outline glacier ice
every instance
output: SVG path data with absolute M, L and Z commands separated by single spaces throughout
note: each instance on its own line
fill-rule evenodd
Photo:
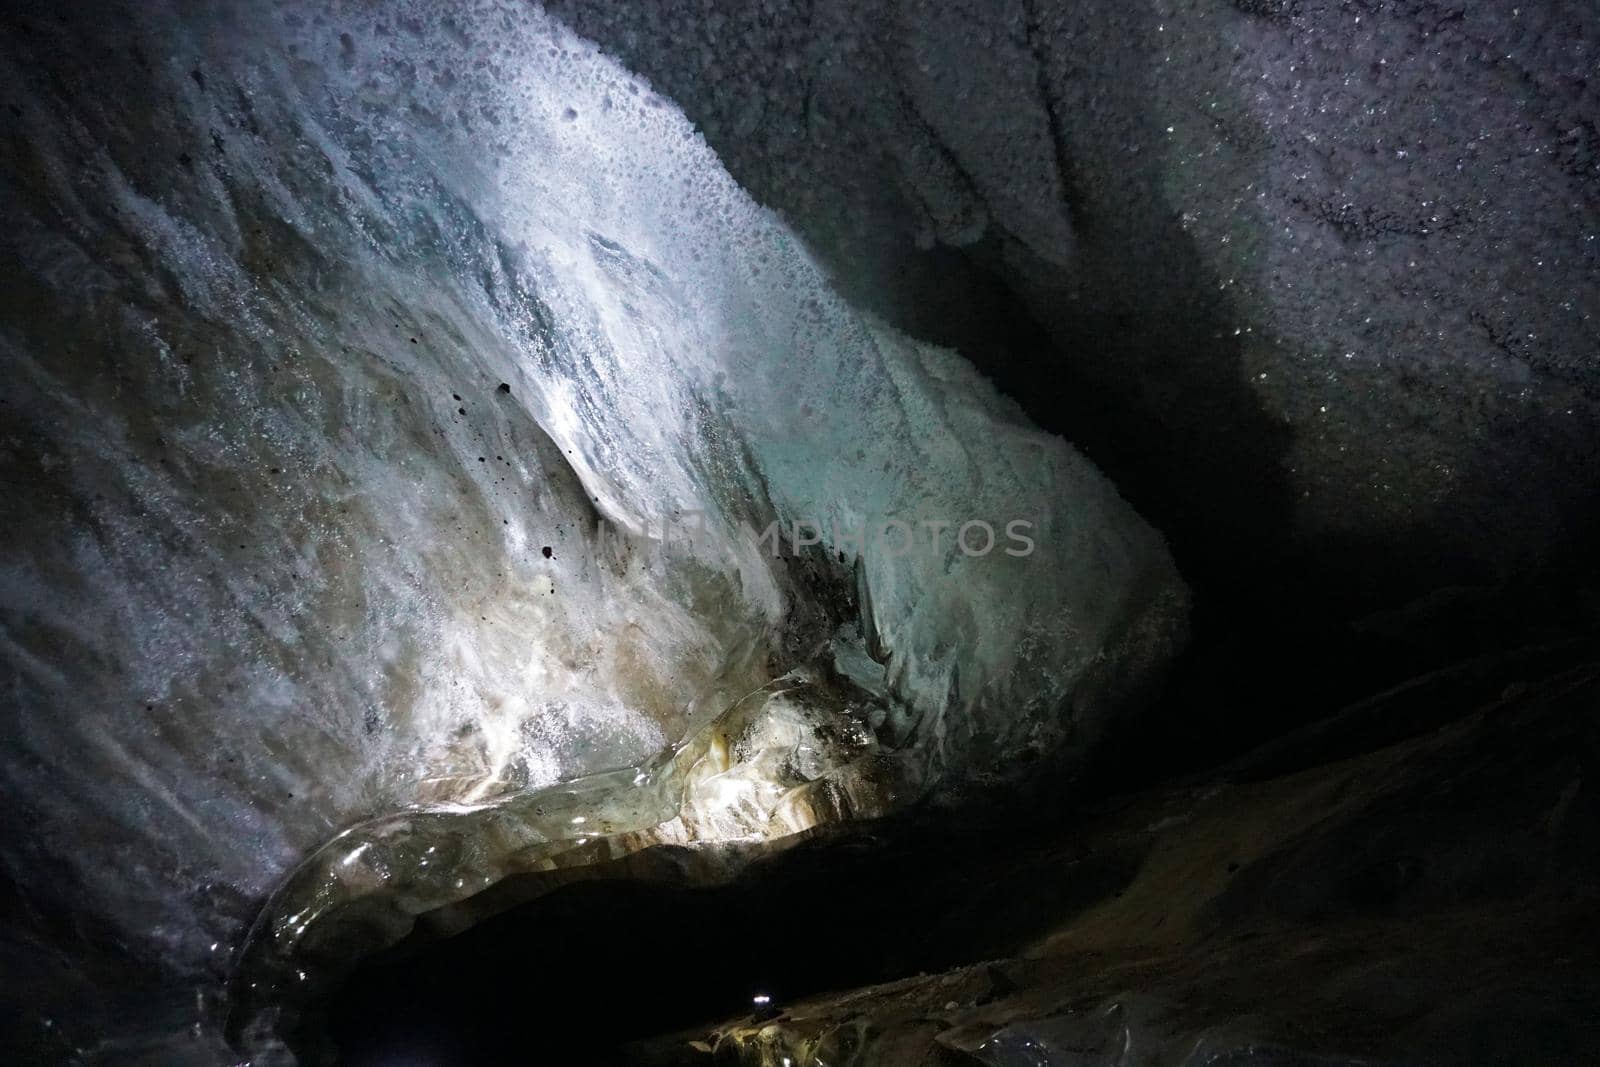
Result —
M 301 981 L 309 961 L 398 936 L 410 919 L 521 871 L 664 841 L 728 841 L 785 835 L 825 819 L 874 815 L 964 781 L 1006 781 L 1043 753 L 1075 765 L 1181 637 L 1186 598 L 1164 545 L 1081 455 L 1033 427 L 959 356 L 909 339 L 845 305 L 784 223 L 744 195 L 674 106 L 534 7 L 479 0 L 466 4 L 211 5 L 203 14 L 160 2 L 63 19 L 0 37 L 15 151 L 0 168 L 7 282 L 1 339 L 7 386 L 3 658 L 9 687 L 0 774 L 10 820 L 0 855 L 30 918 L 2 946 L 8 970 L 48 1005 L 50 1039 L 88 1059 L 207 1060 L 224 1010 L 225 986 Z M 1027 521 L 1032 554 L 961 552 L 956 526 Z M 901 555 L 838 531 L 948 521 L 942 542 Z M 814 522 L 819 543 L 778 553 L 749 532 Z M 274 1041 L 271 1008 L 239 1024 L 260 1050 Z

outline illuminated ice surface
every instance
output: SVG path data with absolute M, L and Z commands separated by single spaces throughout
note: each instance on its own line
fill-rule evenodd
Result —
M 292 5 L 274 14 L 224 4 L 180 19 L 160 6 L 7 38 L 1 60 L 16 148 L 0 174 L 7 281 L 4 596 L 6 868 L 26 900 L 71 900 L 77 928 L 49 950 L 26 923 L 6 936 L 6 971 L 72 1015 L 40 1022 L 89 1059 L 211 1057 L 225 981 L 291 981 L 361 913 L 365 945 L 401 933 L 411 917 L 575 849 L 778 836 L 828 818 L 872 815 L 960 780 L 1003 779 L 1036 753 L 1082 753 L 1181 634 L 1185 595 L 1161 540 L 1068 445 L 1033 428 L 958 356 L 901 336 L 845 306 L 781 221 L 746 198 L 673 105 L 526 4 Z M 940 547 L 897 556 L 832 535 L 889 519 L 951 521 Z M 814 519 L 827 536 L 798 557 L 744 533 Z M 971 558 L 954 547 L 955 525 L 975 518 L 1001 532 L 994 551 Z M 1005 554 L 1010 520 L 1031 521 L 1032 555 Z M 271 1057 L 271 1014 L 245 1021 L 262 1063 Z M 698 537 L 661 537 L 699 515 Z

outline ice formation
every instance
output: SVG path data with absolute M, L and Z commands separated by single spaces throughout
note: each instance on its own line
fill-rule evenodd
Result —
M 1036 754 L 1082 754 L 1182 631 L 1185 596 L 1162 542 L 1079 454 L 1035 429 L 958 356 L 901 336 L 846 306 L 783 223 L 744 195 L 674 106 L 538 10 L 517 3 L 216 6 L 201 14 L 148 3 L 135 14 L 75 14 L 5 38 L 0 73 L 15 101 L 0 184 L 7 277 L 4 597 L 6 872 L 23 900 L 76 900 L 72 918 L 34 914 L 5 943 L 6 970 L 74 1011 L 39 1023 L 86 1059 L 211 1057 L 227 981 L 296 981 L 318 946 L 394 937 L 412 917 L 575 849 L 778 836 L 828 818 L 871 815 L 973 777 L 1004 779 Z M 902 554 L 848 532 L 904 521 L 928 542 L 928 521 L 950 522 L 940 542 Z M 955 537 L 973 519 L 1000 533 L 992 551 L 969 555 Z M 267 1063 L 273 1038 L 270 1011 L 239 1025 Z M 1026 521 L 1031 554 L 1004 552 L 1010 521 Z M 777 521 L 788 544 L 750 537 Z

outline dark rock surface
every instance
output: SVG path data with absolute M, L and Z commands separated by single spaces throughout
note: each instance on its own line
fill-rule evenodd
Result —
M 905 1064 L 1051 1067 L 1107 1063 L 1197 1065 L 1578 1064 L 1600 1057 L 1600 929 L 1594 913 L 1600 872 L 1591 846 L 1600 816 L 1595 793 L 1600 670 L 1592 666 L 1525 688 L 1435 732 L 1359 758 L 1264 782 L 1218 782 L 1133 799 L 1085 820 L 1079 836 L 1020 856 L 987 893 L 974 891 L 913 938 L 1012 947 L 1013 956 L 862 989 L 797 1000 L 771 1021 L 747 1018 L 638 1047 L 638 1061 L 660 1064 Z M 1251 777 L 1248 762 L 1232 776 Z
M 1372 609 L 1442 585 L 1493 583 L 1562 557 L 1588 536 L 1600 455 L 1595 446 L 1600 344 L 1600 9 L 1591 3 L 1148 0 L 855 0 L 729 5 L 700 0 L 624 5 L 557 1 L 550 7 L 682 105 L 744 186 L 805 233 L 850 296 L 917 334 L 962 348 L 1037 419 L 1085 448 L 1172 541 L 1183 571 L 1202 590 L 1243 585 L 1264 600 L 1311 597 L 1334 610 Z

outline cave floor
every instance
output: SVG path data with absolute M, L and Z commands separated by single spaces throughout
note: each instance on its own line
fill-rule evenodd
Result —
M 1045 829 L 923 819 L 904 834 L 868 825 L 820 835 L 761 861 L 729 885 L 700 885 L 688 850 L 639 859 L 519 905 L 463 934 L 370 963 L 328 1012 L 342 1063 L 383 1063 L 394 1049 L 433 1048 L 436 1062 L 814 1065 L 1309 1064 L 1574 1064 L 1600 1062 L 1600 861 L 1594 847 L 1600 825 L 1600 663 L 1531 671 L 1526 661 L 1459 685 L 1406 687 L 1204 776 L 1094 804 Z M 1329 763 L 1305 764 L 1342 748 L 1366 749 Z M 723 1018 L 683 1029 L 685 1019 Z M 749 1013 L 753 995 L 772 1001 Z
M 1059 888 L 1060 919 L 1007 957 L 784 1005 L 774 1018 L 746 1017 L 634 1048 L 639 1061 L 657 1064 L 1096 1064 L 1305 1063 L 1574 1064 L 1600 1062 L 1600 928 L 1596 905 L 1596 758 L 1600 753 L 1600 669 L 1583 668 L 1533 686 L 1516 686 L 1465 718 L 1369 754 L 1267 780 L 1215 782 L 1136 796 L 1087 817 L 1069 846 L 1036 853 L 1026 865 L 1038 908 Z M 1075 871 L 1132 867 L 1132 877 L 1084 907 L 1072 906 Z M 1236 780 L 1255 776 L 1248 759 L 1230 770 Z

